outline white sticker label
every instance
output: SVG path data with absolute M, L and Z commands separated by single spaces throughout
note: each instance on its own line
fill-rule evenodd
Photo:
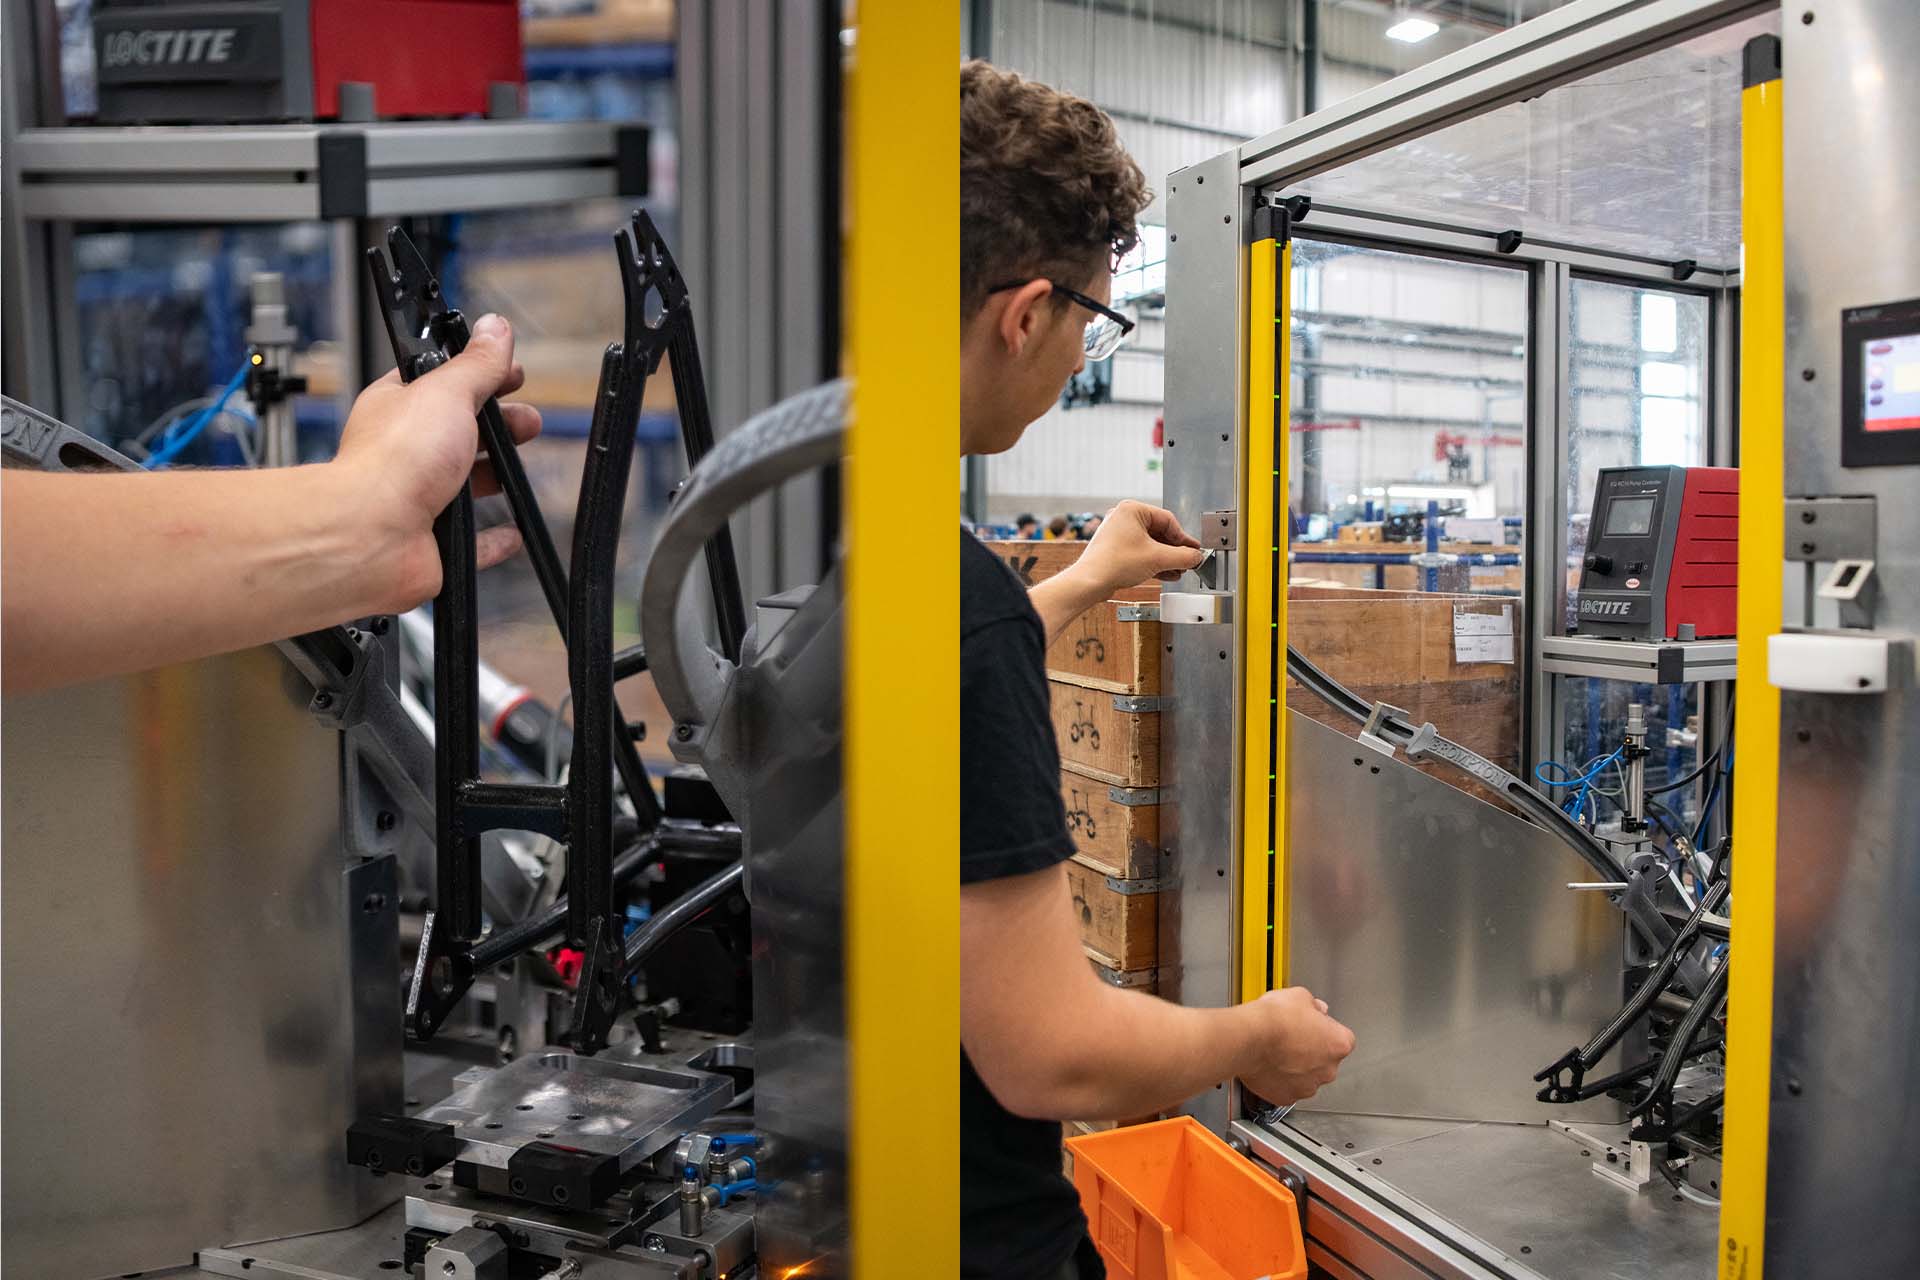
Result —
M 1498 614 L 1475 612 L 1468 606 L 1455 606 L 1453 621 L 1455 661 L 1459 663 L 1496 663 L 1513 664 L 1515 660 L 1515 644 L 1513 632 L 1513 606 L 1504 604 Z

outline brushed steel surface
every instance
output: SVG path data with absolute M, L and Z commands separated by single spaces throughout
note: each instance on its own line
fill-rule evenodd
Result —
M 115 1275 L 187 1262 L 197 1248 L 351 1224 L 398 1193 L 344 1162 L 343 1136 L 359 1101 L 397 1111 L 401 1097 L 395 898 L 365 912 L 369 871 L 348 872 L 338 839 L 338 741 L 305 712 L 306 693 L 274 650 L 258 650 L 37 695 L 9 694 L 0 706 L 0 903 L 4 907 L 3 1196 L 5 1275 L 65 1277 Z M 356 949 L 382 981 L 355 987 Z
M 398 1266 L 404 1256 L 404 1239 L 407 1226 L 402 1205 L 395 1204 L 357 1224 L 342 1229 L 257 1244 L 242 1248 L 205 1250 L 198 1256 L 199 1267 L 166 1274 L 169 1280 L 198 1280 L 202 1277 L 237 1277 L 247 1280 L 367 1280 L 391 1276 L 398 1280 L 409 1274 Z
M 1163 844 L 1179 884 L 1159 897 L 1160 994 L 1189 1006 L 1223 1006 L 1234 1000 L 1238 875 L 1238 638 L 1235 626 L 1225 622 L 1163 628 L 1170 709 L 1162 714 Z M 1163 501 L 1187 528 L 1197 528 L 1202 512 L 1237 509 L 1245 318 L 1243 220 L 1251 201 L 1239 186 L 1236 154 L 1229 152 L 1168 176 L 1168 325 L 1166 339 L 1166 438 Z M 1226 1088 L 1201 1095 L 1186 1108 L 1217 1132 L 1224 1131 L 1229 1112 Z
M 1408 1120 L 1349 1115 L 1301 1118 L 1306 1144 L 1288 1132 L 1270 1133 L 1254 1147 L 1265 1159 L 1301 1155 L 1316 1144 L 1320 1177 L 1308 1176 L 1315 1200 L 1308 1213 L 1309 1233 L 1344 1257 L 1369 1256 L 1355 1238 L 1362 1223 L 1365 1237 L 1392 1247 L 1382 1255 L 1397 1262 L 1420 1261 L 1414 1276 L 1479 1274 L 1447 1256 L 1457 1250 L 1495 1275 L 1580 1280 L 1710 1277 L 1717 1247 L 1717 1215 L 1710 1209 L 1678 1200 L 1662 1180 L 1638 1195 L 1610 1185 L 1592 1172 L 1594 1147 L 1545 1126 L 1484 1123 L 1448 1124 L 1420 1134 Z M 1322 1132 L 1342 1142 L 1329 1151 Z
M 1336 1081 L 1302 1107 L 1395 1116 L 1512 1121 L 1614 1119 L 1619 1105 L 1606 1099 L 1562 1108 L 1536 1102 L 1533 1073 L 1591 1035 L 1622 1003 L 1623 919 L 1600 895 L 1567 891 L 1566 883 L 1589 878 L 1584 862 L 1548 833 L 1420 771 L 1365 749 L 1339 731 L 1289 712 L 1289 983 L 1307 986 L 1355 1031 L 1357 1045 Z
M 1920 1233 L 1911 1228 L 1912 1207 L 1920 1198 L 1920 1112 L 1909 1104 L 1920 1059 L 1920 1004 L 1913 977 L 1920 969 L 1920 697 L 1912 691 L 1863 698 L 1783 694 L 1771 1106 L 1765 1269 L 1767 1276 L 1920 1275 Z M 1920 186 L 1912 165 L 1886 162 L 1920 148 L 1920 85 L 1910 72 L 1920 54 L 1920 11 L 1907 0 L 1809 0 L 1816 21 L 1783 26 L 1786 346 L 1786 492 L 1878 497 L 1878 628 L 1892 633 L 1920 633 L 1920 509 L 1913 500 L 1920 467 L 1847 468 L 1840 467 L 1841 310 L 1920 296 L 1920 237 L 1912 216 Z
M 466 1144 L 461 1159 L 505 1169 L 513 1155 L 530 1142 L 550 1140 L 571 1148 L 617 1157 L 622 1171 L 632 1169 L 721 1108 L 733 1096 L 730 1077 L 671 1067 L 654 1060 L 645 1060 L 637 1037 L 591 1058 L 552 1048 L 511 1062 L 419 1114 L 421 1120 L 452 1125 Z

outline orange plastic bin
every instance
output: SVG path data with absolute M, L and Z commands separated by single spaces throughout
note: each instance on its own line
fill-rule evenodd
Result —
M 1075 1181 L 1094 1241 L 1115 1280 L 1306 1280 L 1307 1264 L 1296 1204 L 1291 1192 L 1192 1118 L 1183 1117 L 1071 1138 L 1065 1143 L 1073 1155 Z

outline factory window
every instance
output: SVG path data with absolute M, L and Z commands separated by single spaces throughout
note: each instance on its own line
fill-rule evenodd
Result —
M 1566 611 L 1566 626 L 1575 625 L 1580 560 L 1584 554 L 1594 489 L 1600 468 L 1635 465 L 1704 465 L 1708 460 L 1705 404 L 1708 309 L 1705 296 L 1576 277 L 1571 290 L 1571 339 L 1568 357 Z
M 1139 228 L 1140 240 L 1117 264 L 1112 284 L 1112 297 L 1117 303 L 1140 301 L 1163 303 L 1166 287 L 1167 234 L 1164 226 L 1142 223 Z
M 1526 275 L 1517 269 L 1301 238 L 1293 246 L 1290 458 L 1291 504 L 1307 547 L 1296 546 L 1295 576 L 1372 588 L 1518 594 L 1523 580 L 1519 564 L 1436 570 L 1437 582 L 1416 565 L 1362 562 L 1424 549 L 1424 521 L 1431 502 L 1442 516 L 1439 538 L 1445 544 L 1517 548 L 1526 500 Z

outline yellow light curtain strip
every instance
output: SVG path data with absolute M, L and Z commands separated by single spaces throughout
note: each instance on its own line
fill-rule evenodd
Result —
M 1276 421 L 1286 421 L 1285 382 L 1276 373 L 1287 338 L 1285 320 L 1275 323 L 1277 298 L 1290 250 L 1270 234 L 1254 240 L 1248 249 L 1247 397 L 1244 421 L 1239 545 L 1243 673 L 1241 899 L 1239 1000 L 1251 1000 L 1277 984 L 1282 966 L 1280 902 L 1284 835 L 1284 755 L 1275 690 L 1275 645 L 1285 635 L 1285 591 L 1275 591 L 1277 558 L 1283 555 L 1284 542 L 1276 512 L 1276 489 L 1284 490 L 1284 450 L 1276 450 Z
M 1742 103 L 1743 229 L 1740 394 L 1739 604 L 1735 751 L 1740 773 L 1732 811 L 1734 895 L 1732 922 L 1719 1277 L 1723 1280 L 1760 1280 L 1766 1195 L 1775 910 L 1776 790 L 1779 762 L 1780 697 L 1767 679 L 1767 637 L 1779 631 L 1783 616 L 1784 474 L 1783 422 L 1784 358 L 1782 83 L 1778 76 L 1744 90 Z
M 847 90 L 848 314 L 855 404 L 844 490 L 847 547 L 845 804 L 849 1163 L 853 1274 L 874 1280 L 958 1274 L 958 1119 L 958 562 L 953 545 L 892 536 L 902 511 L 954 508 L 958 426 L 958 27 L 943 6 L 860 0 Z M 912 1175 L 903 1176 L 903 1153 L 911 1151 Z

